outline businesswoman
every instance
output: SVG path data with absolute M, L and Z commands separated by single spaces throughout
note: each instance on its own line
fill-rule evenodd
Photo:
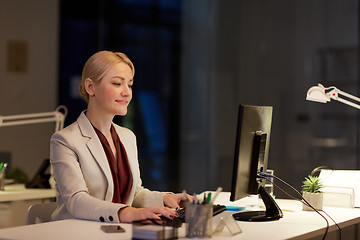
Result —
M 74 218 L 112 222 L 129 222 L 147 219 L 160 219 L 159 214 L 168 218 L 174 218 L 178 214 L 173 210 L 181 206 L 183 202 L 183 194 L 175 194 L 148 190 L 142 186 L 138 162 L 136 138 L 133 132 L 112 122 L 115 115 L 127 115 L 127 108 L 132 98 L 133 79 L 135 70 L 133 64 L 125 54 L 119 52 L 101 51 L 91 56 L 85 64 L 79 89 L 82 96 L 88 103 L 87 109 L 80 114 L 77 121 L 62 130 L 55 133 L 51 139 L 50 149 L 51 161 L 57 194 L 57 207 L 52 216 L 54 220 Z

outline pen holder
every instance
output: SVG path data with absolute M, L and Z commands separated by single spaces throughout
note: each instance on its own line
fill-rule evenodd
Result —
M 0 190 L 3 191 L 4 191 L 4 189 L 6 178 L 6 174 L 7 164 L 9 163 L 5 162 L 0 162 Z
M 187 224 L 186 229 L 186 238 L 211 238 L 213 229 L 212 228 L 213 204 L 194 204 L 186 201 L 185 214 L 185 220 Z
M 3 171 L 0 171 L 0 191 L 4 191 L 5 181 L 6 177 L 5 173 L 5 169 L 1 170 Z

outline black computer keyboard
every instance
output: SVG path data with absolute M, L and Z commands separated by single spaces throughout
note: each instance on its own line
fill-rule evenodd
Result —
M 215 204 L 213 206 L 213 216 L 214 216 L 226 210 L 226 206 L 225 205 Z M 179 210 L 176 212 L 180 215 L 175 219 L 179 219 L 182 222 L 184 223 L 185 221 L 185 208 L 183 208 Z
M 183 222 L 184 224 L 185 222 L 185 208 L 183 208 L 179 210 L 176 212 L 180 215 L 179 216 L 173 219 L 169 219 L 165 217 L 162 216 L 160 221 L 152 219 L 147 219 L 149 220 L 154 224 L 158 225 L 162 225 L 171 226 L 177 228 L 181 227 Z M 213 206 L 213 216 L 214 216 L 226 210 L 226 206 L 224 205 L 216 204 L 214 205 Z

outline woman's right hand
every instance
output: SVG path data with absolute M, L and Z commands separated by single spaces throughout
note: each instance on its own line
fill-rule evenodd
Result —
M 168 218 L 171 219 L 178 216 L 177 212 L 167 207 L 155 206 L 154 207 L 138 208 L 131 207 L 129 206 L 130 207 L 126 207 L 119 209 L 118 214 L 120 222 L 123 222 L 130 223 L 134 221 L 138 221 L 143 220 L 150 219 L 161 220 L 160 215 Z

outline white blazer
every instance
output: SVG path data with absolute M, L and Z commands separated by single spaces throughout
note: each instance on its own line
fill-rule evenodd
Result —
M 112 203 L 114 189 L 112 175 L 105 152 L 97 135 L 92 125 L 83 111 L 76 122 L 56 133 L 51 137 L 50 146 L 50 157 L 57 194 L 57 208 L 51 217 L 55 220 L 74 218 L 112 222 L 119 222 L 118 215 L 118 210 L 125 206 L 143 207 L 152 206 L 163 206 L 163 198 L 166 193 L 164 192 L 151 191 L 143 187 L 140 175 L 137 151 L 136 138 L 133 132 L 126 128 L 113 124 L 118 135 L 127 153 L 133 179 L 132 187 L 126 204 Z

